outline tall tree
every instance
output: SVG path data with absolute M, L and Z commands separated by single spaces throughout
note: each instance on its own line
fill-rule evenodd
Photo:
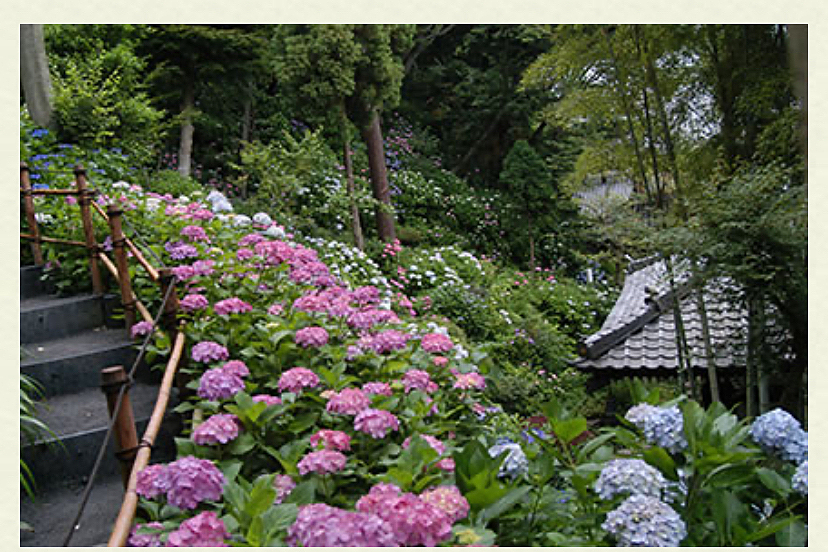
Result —
M 43 127 L 48 127 L 52 121 L 52 88 L 47 57 L 45 48 L 43 26 L 39 24 L 20 24 L 20 54 L 21 80 L 27 108 L 34 122 Z

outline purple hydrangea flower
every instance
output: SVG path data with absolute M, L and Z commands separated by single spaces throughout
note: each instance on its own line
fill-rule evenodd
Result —
M 198 257 L 198 251 L 196 247 L 179 241 L 180 242 L 169 242 L 165 244 L 165 248 L 171 259 L 176 260 L 183 260 L 189 258 Z
M 183 282 L 195 276 L 195 271 L 192 266 L 188 265 L 182 265 L 171 268 L 172 273 L 178 281 Z
M 358 414 L 355 419 L 354 424 L 355 430 L 363 432 L 375 438 L 384 438 L 389 430 L 399 431 L 399 422 L 396 416 L 387 411 L 377 409 L 367 408 Z
M 181 523 L 178 529 L 170 533 L 166 546 L 171 547 L 221 547 L 228 546 L 225 542 L 230 536 L 224 524 L 213 511 L 206 511 Z
M 151 321 L 142 321 L 133 325 L 131 329 L 131 337 L 134 339 L 140 337 L 145 336 L 152 332 L 154 325 Z
M 215 271 L 214 269 L 215 261 L 211 260 L 199 260 L 194 262 L 192 266 L 195 276 L 208 276 L 212 275 Z
M 319 378 L 315 373 L 308 369 L 303 367 L 295 367 L 283 373 L 279 380 L 278 385 L 280 390 L 295 393 L 299 393 L 302 389 L 315 387 L 319 382 Z
M 374 394 L 386 396 L 393 396 L 393 392 L 389 384 L 384 382 L 367 382 L 362 387 L 362 392 L 369 394 Z
M 376 486 L 369 491 L 369 496 L 361 498 L 357 503 L 357 509 L 364 513 L 376 515 L 388 523 L 396 539 L 400 542 L 400 546 L 425 546 L 432 547 L 450 538 L 452 521 L 448 513 L 431 503 L 425 501 L 411 493 L 399 494 L 390 489 L 380 488 Z
M 406 393 L 410 392 L 413 389 L 418 389 L 427 392 L 435 391 L 437 386 L 430 380 L 430 376 L 427 372 L 420 370 L 409 370 L 403 375 L 402 382 Z
M 315 547 L 390 547 L 399 545 L 389 525 L 377 516 L 358 512 L 351 512 L 332 507 L 325 504 L 311 504 L 300 507 L 296 520 L 288 530 L 287 545 L 292 546 Z
M 250 372 L 248 368 L 244 362 L 239 360 L 230 360 L 220 367 L 226 372 L 241 378 L 248 376 Z
M 350 450 L 350 436 L 342 431 L 322 429 L 318 431 L 310 437 L 310 443 L 312 447 L 317 447 L 318 444 L 322 444 L 323 449 L 343 451 Z
M 225 444 L 233 440 L 238 436 L 240 429 L 240 421 L 237 416 L 230 414 L 216 414 L 211 416 L 197 427 L 192 434 L 192 440 L 199 445 L 206 445 Z
M 137 474 L 136 485 L 136 493 L 141 496 L 150 499 L 165 493 L 167 489 L 165 474 L 168 466 L 161 464 L 154 464 L 146 467 Z
M 206 297 L 200 294 L 189 294 L 183 297 L 179 303 L 181 310 L 185 312 L 191 312 L 204 309 L 209 306 L 209 302 Z
M 362 390 L 354 388 L 346 388 L 332 395 L 328 401 L 325 409 L 330 412 L 348 415 L 356 415 L 368 408 L 371 403 L 370 399 Z
M 191 353 L 192 359 L 198 362 L 202 362 L 209 363 L 209 362 L 227 360 L 229 357 L 229 352 L 225 347 L 217 343 L 210 341 L 203 341 L 193 346 Z
M 163 546 L 161 542 L 161 532 L 164 528 L 162 523 L 158 522 L 152 522 L 144 524 L 136 524 L 132 530 L 127 543 L 128 547 L 159 547 Z M 142 532 L 142 530 L 155 530 L 153 531 Z
M 328 341 L 328 333 L 323 327 L 310 327 L 301 329 L 296 332 L 295 339 L 296 343 L 304 347 L 319 347 L 325 345 Z
M 250 398 L 255 402 L 263 402 L 269 406 L 282 404 L 281 398 L 265 394 L 258 394 L 260 395 L 255 395 Z
M 477 372 L 470 372 L 468 373 L 459 373 L 455 374 L 456 380 L 453 386 L 454 388 L 467 390 L 470 389 L 484 390 L 486 386 L 485 378 Z
M 216 368 L 205 371 L 201 377 L 197 394 L 201 397 L 210 400 L 219 400 L 231 398 L 237 393 L 244 389 L 244 383 L 240 377 L 232 373 L 221 368 Z
M 252 310 L 252 306 L 246 302 L 236 297 L 232 297 L 217 302 L 214 306 L 215 313 L 219 315 L 240 314 L 249 312 Z
M 438 508 L 446 513 L 449 517 L 452 523 L 464 518 L 469 514 L 470 506 L 468 502 L 456 486 L 451 485 L 433 488 L 424 492 L 420 495 L 420 499 Z
M 290 476 L 282 474 L 277 474 L 274 480 L 274 486 L 277 492 L 277 494 L 274 500 L 274 504 L 281 504 L 285 498 L 289 495 L 296 486 L 296 483 Z
M 613 459 L 604 466 L 599 477 L 596 481 L 594 487 L 600 498 L 608 500 L 618 495 L 627 493 L 632 494 L 641 494 L 658 498 L 662 497 L 662 491 L 667 487 L 667 482 L 659 470 L 639 459 Z
M 366 336 L 360 339 L 359 344 L 362 348 L 367 348 L 372 350 L 378 354 L 382 354 L 396 350 L 400 350 L 405 348 L 410 337 L 409 335 L 397 330 L 390 329 L 378 333 L 372 336 Z
M 274 316 L 278 316 L 282 314 L 284 311 L 284 306 L 279 303 L 275 303 L 269 307 L 267 311 L 267 313 Z
M 668 505 L 653 497 L 639 494 L 634 494 L 628 498 L 617 508 L 609 513 L 602 527 L 614 537 L 618 546 L 645 546 L 649 547 L 664 546 L 677 547 L 687 535 L 686 526 L 677 513 Z
M 206 232 L 203 227 L 192 225 L 188 225 L 183 228 L 180 233 L 183 236 L 194 242 L 209 242 L 210 240 Z
M 454 346 L 453 342 L 445 335 L 437 333 L 430 333 L 425 335 L 421 339 L 421 347 L 426 351 L 432 353 L 443 353 L 451 350 Z
M 338 451 L 330 450 L 322 450 L 309 453 L 297 463 L 297 467 L 301 476 L 311 472 L 322 474 L 339 472 L 344 468 L 347 461 L 347 457 Z
M 221 498 L 225 481 L 224 475 L 211 461 L 190 456 L 186 456 L 168 464 L 164 476 L 168 503 L 182 509 L 193 509 L 201 502 L 206 500 L 213 501 Z

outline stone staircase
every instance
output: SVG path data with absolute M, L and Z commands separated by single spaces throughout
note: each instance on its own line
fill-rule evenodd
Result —
M 75 517 L 87 482 L 104 439 L 109 419 L 106 398 L 100 388 L 102 368 L 121 365 L 129 372 L 137 355 L 136 343 L 129 339 L 122 322 L 112 316 L 119 304 L 116 296 L 100 295 L 56 296 L 42 280 L 40 267 L 21 267 L 20 308 L 20 371 L 33 378 L 42 386 L 44 395 L 36 415 L 57 435 L 58 439 L 43 438 L 35 443 L 20 442 L 20 455 L 34 474 L 37 495 L 32 500 L 21 491 L 20 518 L 32 527 L 31 531 L 21 531 L 20 546 L 61 546 Z M 70 546 L 105 545 L 118 512 L 124 493 L 119 462 L 115 456 L 115 443 L 110 442 L 84 514 Z M 142 364 L 137 370 L 129 394 L 140 439 L 150 417 L 157 395 L 161 374 Z M 176 402 L 174 395 L 152 453 L 152 462 L 171 460 L 174 456 L 173 436 L 179 430 L 179 421 L 169 412 Z

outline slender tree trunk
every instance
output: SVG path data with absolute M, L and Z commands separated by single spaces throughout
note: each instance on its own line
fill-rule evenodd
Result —
M 242 142 L 250 142 L 253 123 L 253 91 L 254 87 L 251 80 L 248 84 L 248 91 L 244 101 L 243 108 L 241 139 Z
M 649 97 L 646 84 L 642 89 L 644 110 L 645 128 L 654 175 L 654 180 L 656 191 L 656 207 L 660 209 L 665 208 L 664 191 L 661 179 L 659 167 L 658 157 L 649 106 Z M 643 57 L 642 53 L 639 26 L 635 24 L 633 27 L 635 39 L 639 57 Z
M 764 359 L 766 358 L 765 349 L 765 335 L 766 322 L 764 305 L 762 301 L 758 301 L 756 305 L 757 327 L 759 342 L 758 352 L 756 365 L 758 390 L 759 415 L 767 412 L 770 408 L 768 368 L 767 363 Z
M 364 250 L 364 239 L 361 227 L 360 216 L 358 207 L 355 196 L 355 186 L 351 153 L 350 146 L 350 133 L 347 128 L 349 124 L 345 110 L 345 106 L 343 101 L 340 108 L 343 142 L 343 147 L 344 161 L 346 172 L 347 192 L 349 200 L 351 215 L 352 230 L 356 246 L 360 251 Z
M 696 290 L 696 302 L 701 321 L 702 334 L 705 351 L 710 392 L 711 402 L 721 402 L 719 391 L 717 368 L 712 344 L 708 313 L 706 307 L 703 291 L 703 285 L 699 284 Z
M 788 25 L 789 33 L 789 39 L 788 44 L 790 65 L 792 69 L 794 90 L 801 105 L 801 110 L 799 130 L 799 138 L 805 159 L 806 174 L 805 185 L 805 191 L 807 197 L 808 135 L 808 26 L 804 24 Z
M 757 374 L 758 340 L 756 318 L 755 300 L 751 299 L 748 303 L 748 332 L 747 355 L 746 378 L 746 413 L 747 417 L 755 417 L 757 413 L 756 394 Z
M 43 24 L 20 24 L 20 73 L 27 109 L 34 122 L 41 127 L 49 127 L 52 122 L 52 88 L 43 35 Z
M 379 113 L 374 111 L 370 125 L 362 129 L 362 136 L 367 145 L 369 166 L 374 198 L 381 204 L 376 207 L 376 219 L 379 236 L 382 241 L 389 242 L 396 240 L 394 220 L 391 210 L 391 202 L 383 144 Z
M 636 159 L 643 186 L 648 189 L 648 181 L 644 165 L 643 156 L 640 149 L 638 140 L 635 132 L 631 110 L 628 100 L 625 85 L 622 81 L 619 66 L 612 45 L 610 34 L 605 29 L 604 33 L 612 62 L 614 73 L 614 78 L 617 90 L 622 102 L 629 129 L 630 139 L 633 144 Z
M 182 102 L 182 117 L 180 137 L 180 143 L 178 159 L 178 171 L 180 175 L 187 177 L 191 175 L 192 155 L 193 137 L 194 131 L 193 118 L 193 114 L 195 107 L 195 100 L 194 85 L 191 79 L 186 79 L 184 86 L 184 90 Z

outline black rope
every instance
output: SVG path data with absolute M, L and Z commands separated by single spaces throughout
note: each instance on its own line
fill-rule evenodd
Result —
M 68 547 L 75 532 L 79 527 L 79 521 L 83 514 L 109 442 L 112 432 L 127 386 L 122 385 L 114 406 L 106 434 L 87 482 L 79 508 L 62 546 Z M 142 360 L 153 332 L 149 331 L 145 337 L 139 352 L 129 372 L 127 381 L 132 381 L 134 373 Z M 165 306 L 175 286 L 169 286 L 153 322 L 153 329 L 157 327 Z

